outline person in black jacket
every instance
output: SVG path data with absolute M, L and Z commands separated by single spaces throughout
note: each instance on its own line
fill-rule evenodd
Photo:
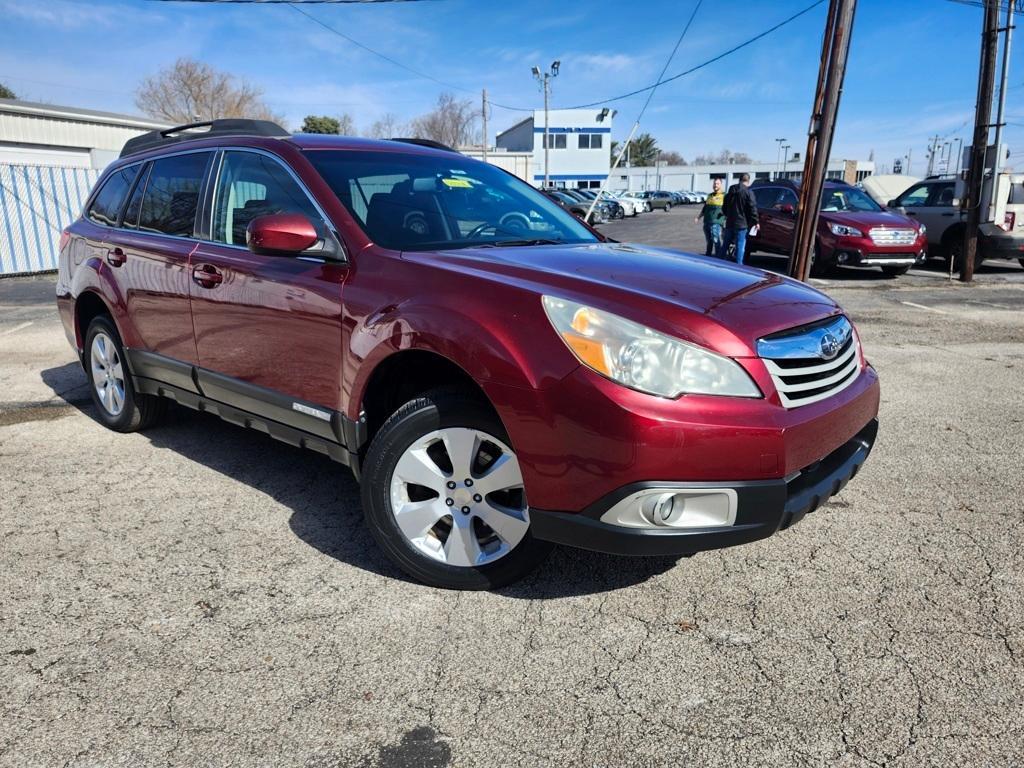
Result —
M 743 173 L 740 177 L 740 182 L 731 186 L 725 198 L 723 207 L 726 221 L 725 229 L 719 249 L 719 258 L 728 258 L 728 252 L 731 245 L 735 245 L 735 261 L 739 264 L 743 263 L 748 232 L 756 234 L 758 226 L 758 213 L 756 201 L 750 189 L 751 180 L 749 173 Z

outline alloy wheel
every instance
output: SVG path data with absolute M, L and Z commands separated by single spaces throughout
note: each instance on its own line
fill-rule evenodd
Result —
M 105 332 L 98 332 L 93 338 L 90 353 L 92 382 L 102 407 L 112 416 L 118 416 L 123 411 L 125 400 L 125 384 L 123 366 L 116 347 L 112 339 Z
M 451 566 L 477 567 L 497 561 L 512 551 L 529 530 L 529 518 L 519 462 L 511 448 L 492 435 L 477 429 L 451 427 L 434 431 L 417 440 L 405 450 L 395 465 L 390 485 L 391 509 L 398 527 L 410 545 L 424 555 Z

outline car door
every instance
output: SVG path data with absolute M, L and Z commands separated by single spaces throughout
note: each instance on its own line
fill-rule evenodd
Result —
M 120 228 L 108 258 L 120 263 L 117 269 L 129 317 L 138 337 L 126 350 L 135 374 L 192 390 L 191 368 L 197 361 L 189 302 L 189 258 L 196 244 L 196 215 L 203 182 L 214 153 L 201 150 L 162 157 L 145 164 L 125 208 Z
M 209 233 L 193 254 L 190 292 L 201 388 L 208 397 L 285 424 L 332 438 L 331 412 L 340 409 L 342 372 L 341 345 L 342 286 L 348 266 L 313 256 L 255 254 L 246 246 L 246 227 L 256 217 L 278 213 L 299 213 L 308 218 L 327 237 L 334 237 L 326 217 L 297 178 L 278 158 L 264 151 L 252 149 L 224 149 L 211 176 Z
M 778 212 L 773 208 L 778 198 L 782 188 L 772 186 L 754 187 L 753 192 L 758 210 L 759 229 L 756 236 L 747 235 L 750 240 L 752 249 L 758 250 L 775 251 L 779 249 L 779 238 L 776 221 Z
M 896 199 L 896 208 L 905 215 L 926 225 L 929 245 L 941 245 L 942 235 L 949 226 L 958 220 L 958 212 L 953 205 L 955 194 L 955 182 L 951 180 L 944 182 L 927 181 L 911 186 Z

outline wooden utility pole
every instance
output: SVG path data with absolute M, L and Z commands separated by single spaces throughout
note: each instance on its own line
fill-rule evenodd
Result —
M 999 0 L 985 0 L 978 87 L 975 122 L 965 195 L 960 203 L 967 212 L 959 279 L 963 282 L 971 282 L 973 278 L 981 211 L 981 201 L 985 175 L 985 163 L 990 124 L 998 44 L 998 16 Z
M 482 130 L 483 134 L 482 151 L 482 159 L 484 163 L 488 162 L 488 111 L 487 92 L 484 88 L 482 91 Z
M 809 130 L 801 184 L 795 239 L 789 267 L 789 275 L 805 282 L 809 273 L 815 244 L 817 225 L 822 194 L 842 90 L 857 0 L 830 0 L 823 42 L 816 92 Z

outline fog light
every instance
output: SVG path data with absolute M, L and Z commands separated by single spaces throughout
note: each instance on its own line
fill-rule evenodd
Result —
M 710 488 L 686 487 L 677 489 L 667 488 L 651 488 L 634 493 L 621 500 L 601 516 L 601 520 L 606 523 L 630 527 L 653 528 L 695 528 L 729 526 L 735 524 L 738 502 L 736 491 L 730 488 Z
M 848 254 L 844 253 L 839 253 L 837 257 L 837 261 L 840 263 L 845 263 L 848 259 Z
M 675 503 L 675 494 L 665 494 L 657 498 L 652 510 L 652 518 L 655 523 L 659 525 L 668 525 L 672 519 Z

